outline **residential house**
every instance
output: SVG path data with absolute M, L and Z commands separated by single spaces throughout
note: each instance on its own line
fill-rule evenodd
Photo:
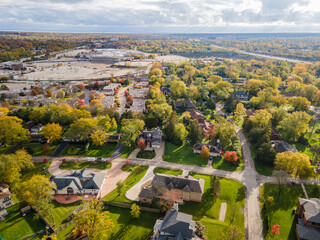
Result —
M 280 133 L 274 129 L 272 129 L 271 132 L 271 140 L 281 140 L 282 137 Z
M 235 91 L 234 93 L 234 97 L 242 101 L 249 101 L 249 92 L 241 91 Z
M 171 89 L 168 87 L 161 87 L 160 89 L 162 93 L 166 96 L 171 96 L 172 92 L 171 94 Z
M 216 157 L 220 156 L 220 155 L 222 151 L 222 147 L 219 143 L 215 143 L 214 145 L 205 144 L 201 143 L 195 143 L 193 147 L 193 152 L 196 154 L 200 154 L 202 147 L 205 146 L 209 149 L 209 156 Z
M 319 240 L 320 238 L 320 200 L 316 198 L 307 199 L 299 198 L 298 202 L 298 206 L 296 212 L 298 216 L 298 224 L 296 224 L 296 229 L 297 239 L 300 240 Z
M 106 175 L 105 173 L 95 173 L 88 169 L 84 169 L 75 171 L 70 174 L 66 175 L 53 175 L 50 177 L 50 181 L 55 183 L 56 187 L 54 190 L 54 194 L 61 194 L 65 195 L 69 194 L 72 195 L 79 194 L 77 195 L 90 194 L 99 196 L 100 191 L 104 183 Z
M 198 121 L 200 126 L 202 129 L 204 133 L 206 133 L 212 128 L 214 128 L 213 124 L 210 122 L 206 121 L 206 117 L 198 110 L 192 110 L 191 112 L 190 110 L 191 119 L 196 120 Z
M 36 125 L 32 127 L 31 126 L 30 132 L 34 134 L 36 134 L 40 132 L 42 130 L 43 126 L 42 124 L 38 124 Z
M 152 198 L 161 198 L 165 199 L 170 198 L 174 198 L 173 202 L 174 201 L 179 202 L 188 201 L 201 202 L 204 191 L 204 180 L 200 178 L 198 179 L 194 178 L 191 176 L 169 175 L 163 174 L 156 174 L 153 178 L 150 188 L 143 188 L 139 195 L 139 201 L 148 203 L 152 202 Z M 174 193 L 173 196 L 169 196 L 171 191 Z
M 154 233 L 151 239 L 154 240 L 191 240 L 198 239 L 195 234 L 196 230 L 196 222 L 192 220 L 192 215 L 182 213 L 178 211 L 178 205 L 179 204 L 175 203 L 172 209 L 168 210 L 163 220 L 159 219 L 156 222 L 154 226 Z
M 196 108 L 195 104 L 192 101 L 188 100 L 180 100 L 178 101 L 174 101 L 174 104 L 177 111 L 184 111 L 188 110 L 188 111 L 192 110 Z
M 144 139 L 146 143 L 146 145 L 148 145 L 153 148 L 160 148 L 162 143 L 162 134 L 163 136 L 162 130 L 161 130 L 158 128 L 152 128 L 152 130 L 150 131 L 143 131 L 141 136 L 140 139 Z
M 0 221 L 4 219 L 4 217 L 8 214 L 6 210 L 6 208 L 7 208 L 13 205 L 13 202 L 11 198 L 11 192 L 9 190 L 9 186 L 6 184 L 1 183 L 0 186 Z
M 298 151 L 295 147 L 291 145 L 287 142 L 283 140 L 272 140 L 271 143 L 273 148 L 279 153 L 290 151 L 294 152 L 298 152 Z

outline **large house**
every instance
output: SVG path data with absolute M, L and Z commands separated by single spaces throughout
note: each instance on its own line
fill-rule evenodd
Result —
M 190 110 L 188 111 L 195 109 L 196 107 L 194 103 L 192 101 L 188 100 L 178 100 L 180 101 L 175 101 L 174 104 L 177 111 L 181 111 Z
M 13 203 L 11 197 L 11 192 L 9 190 L 9 186 L 6 184 L 0 184 L 0 221 L 4 219 L 4 215 L 5 216 L 8 214 L 6 210 L 5 209 L 13 205 Z
M 153 128 L 152 131 L 143 131 L 141 136 L 140 139 L 144 139 L 147 146 L 149 145 L 150 147 L 155 148 L 160 148 L 162 143 L 162 134 L 163 136 L 162 130 L 161 130 L 158 128 Z
M 206 121 L 206 117 L 198 110 L 192 110 L 191 112 L 190 110 L 191 119 L 196 120 L 197 120 L 204 133 L 210 132 L 209 131 L 210 129 L 215 127 L 213 125 L 211 122 Z
M 191 240 L 196 239 L 195 233 L 196 231 L 196 222 L 192 220 L 192 215 L 182 213 L 178 211 L 178 204 L 174 204 L 173 208 L 172 210 L 168 210 L 163 220 L 158 219 L 154 226 L 154 233 L 152 237 L 153 240 Z
M 297 212 L 296 210 L 298 217 L 298 223 L 296 226 L 297 239 L 300 240 L 319 240 L 320 238 L 320 200 L 316 198 L 307 199 L 299 198 L 298 203 Z
M 204 192 L 204 179 L 197 179 L 190 176 L 171 175 L 161 174 L 156 174 L 153 179 L 151 183 L 151 188 L 143 188 L 139 195 L 139 201 L 146 203 L 151 203 L 153 198 L 164 198 L 164 199 L 168 198 L 167 193 L 174 193 L 172 197 L 177 202 L 189 201 L 200 202 L 202 201 L 202 196 Z
M 60 194 L 64 195 L 71 194 L 69 195 L 79 194 L 77 195 L 88 194 L 99 195 L 101 189 L 104 183 L 106 175 L 105 173 L 95 173 L 88 169 L 84 169 L 75 171 L 68 175 L 51 175 L 50 180 L 56 184 L 56 188 L 54 190 L 54 194 Z
M 195 143 L 193 147 L 193 152 L 197 154 L 200 154 L 202 147 L 205 146 L 209 149 L 209 156 L 216 157 L 220 156 L 220 155 L 222 151 L 222 146 L 220 144 L 216 143 L 213 145 L 206 144 L 200 143 Z

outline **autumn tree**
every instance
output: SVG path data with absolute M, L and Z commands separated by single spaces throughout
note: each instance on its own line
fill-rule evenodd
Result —
M 172 81 L 170 88 L 173 96 L 173 97 L 177 98 L 182 97 L 186 94 L 187 90 L 186 84 L 183 81 L 176 80 Z
M 203 145 L 200 152 L 201 157 L 205 160 L 208 160 L 209 156 L 209 151 L 208 147 L 207 147 L 204 145 Z
M 216 138 L 216 134 L 215 129 L 213 126 L 210 126 L 208 130 L 208 132 L 207 130 L 204 134 L 204 138 L 210 141 L 212 141 Z
M 139 147 L 141 151 L 144 151 L 147 147 L 147 146 L 144 139 L 140 139 L 138 142 L 138 149 Z
M 274 96 L 272 99 L 272 101 L 277 108 L 278 106 L 278 108 L 288 103 L 288 101 L 286 97 L 278 96 Z
M 143 128 L 145 124 L 143 120 L 137 119 L 123 119 L 121 123 L 122 126 L 121 131 L 121 142 L 126 146 L 131 147 L 135 142 L 138 137 L 141 133 L 141 131 Z
M 279 235 L 280 231 L 280 226 L 278 224 L 274 224 L 271 228 L 271 233 L 274 238 L 276 236 Z
M 235 119 L 237 121 L 241 120 L 245 115 L 246 117 L 246 109 L 242 103 L 238 103 L 236 107 L 236 109 L 234 113 Z
M 210 177 L 210 187 L 212 191 L 212 193 L 216 196 L 218 196 L 220 193 L 221 185 L 220 187 L 221 183 L 220 185 L 220 179 L 215 175 L 214 175 Z
M 29 139 L 27 135 L 29 132 L 27 129 L 23 128 L 22 124 L 23 120 L 16 117 L 9 116 L 5 116 L 0 118 L 0 143 L 3 144 L 8 144 L 12 145 L 17 144 L 21 144 L 27 142 Z
M 50 219 L 51 223 L 55 224 L 54 216 L 52 212 L 53 206 L 51 202 L 53 199 L 52 191 L 57 186 L 47 178 L 41 175 L 35 175 L 27 181 L 22 182 L 19 192 L 19 197 L 21 200 L 30 204 L 38 210 L 41 215 Z
M 89 118 L 82 118 L 77 120 L 72 124 L 71 124 L 69 129 L 68 130 L 65 134 L 65 136 L 69 139 L 79 139 L 80 141 L 84 141 L 88 140 L 91 134 L 96 128 L 98 124 L 98 123 L 97 119 Z
M 51 142 L 56 141 L 62 138 L 62 127 L 57 123 L 58 124 L 54 123 L 51 124 L 49 123 L 45 126 L 44 126 L 42 130 L 45 137 L 48 141 L 48 143 Z
M 92 200 L 83 200 L 79 211 L 75 214 L 74 219 L 75 219 L 76 227 L 73 232 L 74 236 L 82 235 L 86 235 L 90 239 L 106 239 L 109 233 L 113 229 L 114 225 L 108 211 L 104 211 L 104 206 L 103 202 L 96 199 Z
M 234 163 L 237 162 L 238 158 L 237 153 L 234 151 L 226 151 L 224 155 L 224 160 L 230 163 Z
M 105 143 L 109 136 L 107 132 L 103 129 L 99 128 L 94 130 L 93 131 L 90 136 L 91 139 L 93 144 L 96 146 L 101 146 Z
M 287 114 L 284 118 L 279 124 L 277 128 L 282 135 L 283 138 L 287 140 L 297 140 L 301 135 L 305 133 L 305 132 L 308 128 L 308 124 L 310 120 L 310 116 L 307 113 L 303 112 L 295 112 L 291 114 Z
M 140 214 L 140 207 L 136 204 L 132 204 L 131 207 L 131 212 L 130 210 L 131 216 L 131 217 L 137 219 L 135 218 L 139 218 Z
M 53 96 L 53 94 L 51 90 L 49 88 L 47 91 L 47 96 L 48 98 L 52 98 Z
M 159 104 L 154 104 L 153 106 L 153 110 L 155 117 L 157 117 L 159 119 L 160 123 L 166 123 L 171 115 L 172 111 L 172 106 L 171 106 L 166 103 L 163 103 Z
M 300 153 L 296 152 L 296 153 L 289 151 L 281 153 L 278 153 L 276 156 L 275 163 L 276 169 L 285 171 L 293 177 L 306 178 L 311 176 L 313 172 L 313 168 L 311 165 L 309 157 L 305 154 Z
M 308 111 L 309 108 L 311 104 L 308 100 L 307 98 L 303 97 L 302 97 L 298 96 L 300 97 L 295 97 L 289 98 L 289 102 L 290 104 L 294 109 L 294 111 Z

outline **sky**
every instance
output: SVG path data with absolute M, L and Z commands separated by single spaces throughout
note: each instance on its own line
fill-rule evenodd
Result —
M 320 32 L 320 0 L 0 0 L 0 31 L 31 31 L 76 32 L 154 33 L 229 33 L 300 32 Z

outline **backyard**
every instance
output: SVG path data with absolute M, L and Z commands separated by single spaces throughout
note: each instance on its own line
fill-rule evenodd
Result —
M 280 224 L 280 231 L 279 235 L 274 237 L 274 239 L 281 239 L 296 240 L 296 228 L 297 218 L 294 212 L 297 206 L 298 201 L 298 197 L 305 198 L 302 189 L 301 185 L 289 185 L 282 187 L 279 196 L 279 189 L 278 185 L 270 184 L 266 184 L 260 188 L 260 196 L 262 216 L 264 228 L 264 234 L 266 239 L 273 239 L 273 237 L 270 233 L 271 226 L 275 224 Z M 315 185 L 304 185 L 308 193 L 309 197 L 319 197 L 320 191 L 319 186 Z M 268 201 L 269 198 L 272 197 L 274 201 Z
M 66 149 L 62 152 L 61 156 L 79 156 L 98 157 L 110 157 L 116 147 L 116 143 L 108 143 L 102 146 L 95 146 L 91 144 L 86 152 L 84 152 L 85 150 L 86 144 L 78 143 L 70 143 Z
M 177 163 L 191 165 L 200 166 L 204 167 L 207 165 L 207 161 L 201 158 L 200 154 L 194 154 L 193 151 L 193 147 L 190 145 L 184 145 L 178 146 L 173 144 L 169 142 L 166 142 L 165 149 L 165 153 L 163 159 L 164 161 Z
M 20 213 L 20 209 L 26 205 L 19 204 L 15 204 L 15 205 L 10 207 L 6 209 L 8 213 L 8 214 L 5 218 L 5 220 L 0 222 L 0 235 L 3 239 L 7 240 L 12 239 L 18 239 L 35 233 L 45 228 L 45 226 L 43 222 L 35 217 L 34 213 L 31 212 L 27 214 L 23 217 Z
M 244 215 L 245 193 L 243 185 L 241 183 L 228 179 L 220 178 L 221 188 L 220 196 L 216 197 L 212 194 L 210 187 L 210 175 L 195 174 L 189 173 L 195 178 L 203 178 L 205 181 L 204 193 L 203 198 L 201 203 L 189 202 L 185 202 L 180 208 L 181 212 L 193 215 L 193 219 L 197 221 L 201 221 L 205 228 L 204 232 L 207 236 L 207 239 L 219 239 L 222 232 L 230 225 L 236 225 L 244 230 Z M 227 209 L 225 218 L 224 222 L 219 221 L 219 216 L 221 204 L 223 202 L 227 203 Z
M 103 198 L 103 200 L 108 201 L 120 202 L 125 203 L 129 203 L 133 202 L 125 197 L 125 193 L 133 186 L 138 183 L 145 174 L 148 168 L 147 166 L 124 165 L 121 169 L 124 171 L 126 171 L 130 172 L 130 174 L 123 182 L 124 186 L 120 195 L 118 195 L 117 187 L 116 189 L 115 189 Z

